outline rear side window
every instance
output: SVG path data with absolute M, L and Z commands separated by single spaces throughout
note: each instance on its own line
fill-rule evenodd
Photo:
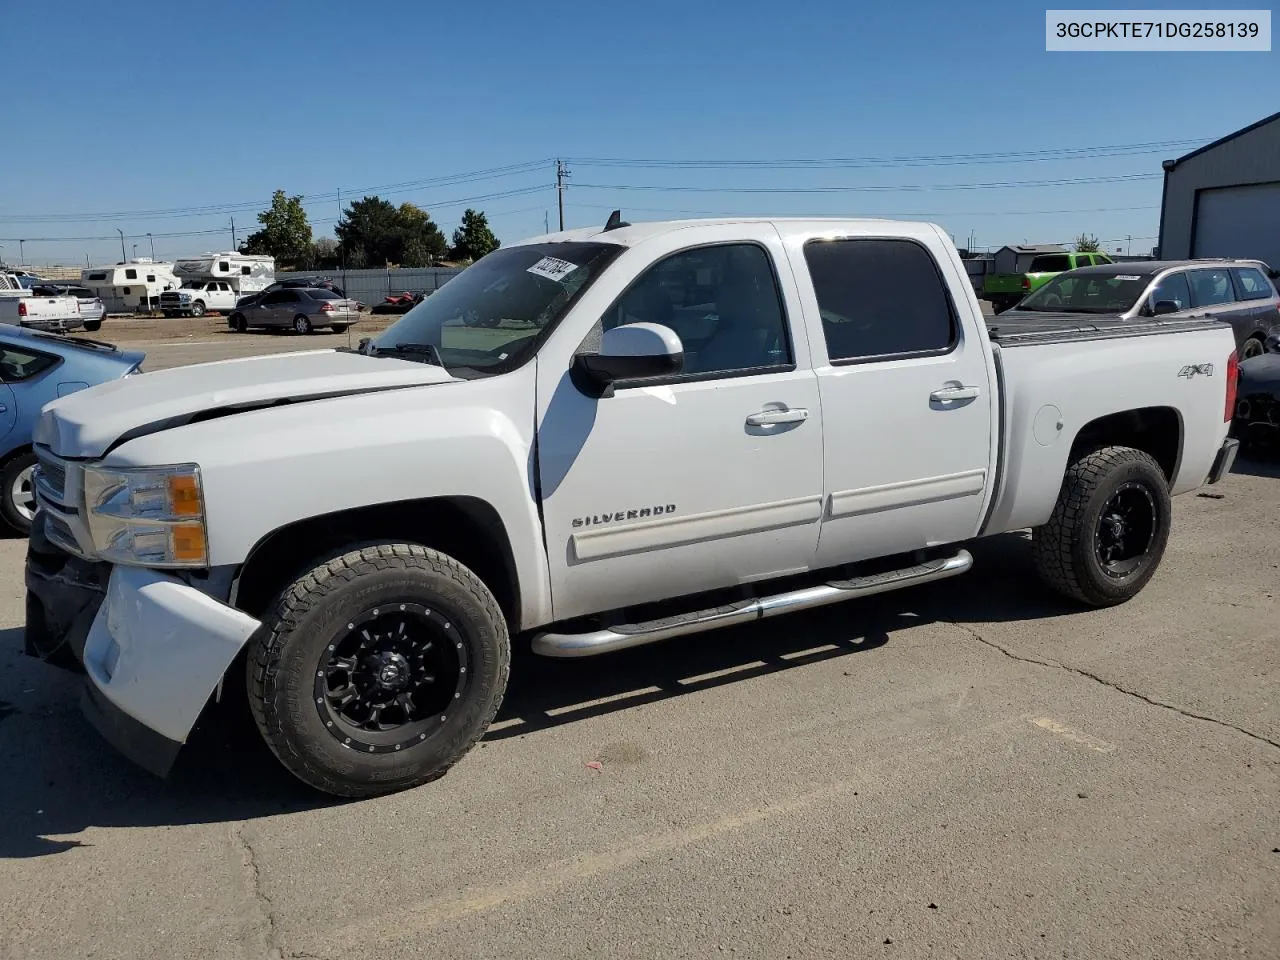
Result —
M 1065 254 L 1047 255 L 1035 257 L 1031 262 L 1028 273 L 1036 273 L 1063 272 L 1071 269 L 1070 258 Z
M 1075 267 L 1082 267 L 1091 266 L 1093 262 L 1091 254 L 1077 254 L 1074 258 L 1074 263 Z
M 30 352 L 7 346 L 0 346 L 0 381 L 8 383 L 19 382 L 33 377 L 56 365 L 58 358 L 49 355 Z
M 1233 268 L 1231 272 L 1235 280 L 1236 292 L 1238 300 L 1250 300 L 1267 299 L 1276 295 L 1268 279 L 1257 268 Z
M 803 249 L 817 297 L 828 354 L 833 363 L 944 352 L 956 343 L 957 325 L 952 303 L 934 259 L 923 246 L 906 239 L 854 239 L 810 242 Z
M 1231 278 L 1227 268 L 1194 270 L 1189 272 L 1192 302 L 1195 307 L 1205 307 L 1234 302 L 1235 298 Z

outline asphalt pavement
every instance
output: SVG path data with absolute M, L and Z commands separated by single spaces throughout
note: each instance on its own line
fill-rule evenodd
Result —
M 508 699 L 488 737 L 441 781 L 401 795 L 335 803 L 304 789 L 278 766 L 239 711 L 211 713 L 166 782 L 136 770 L 102 743 L 76 710 L 79 678 L 21 655 L 23 539 L 0 540 L 0 958 L 334 958 L 803 957 L 1268 958 L 1280 957 L 1280 466 L 1243 460 L 1221 485 L 1175 501 L 1175 528 L 1162 569 L 1141 596 L 1117 609 L 1083 612 L 1058 600 L 1035 581 L 1026 537 L 1010 534 L 974 545 L 975 571 L 952 581 L 576 663 L 517 656 Z M 166 346 L 160 365 L 217 358 L 224 345 Z M 296 349 L 296 337 L 259 338 Z

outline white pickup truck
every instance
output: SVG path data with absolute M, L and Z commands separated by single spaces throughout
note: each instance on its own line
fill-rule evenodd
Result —
M 27 652 L 74 657 L 87 672 L 83 709 L 111 743 L 147 768 L 164 775 L 206 705 L 223 694 L 226 677 L 246 677 L 249 706 L 266 741 L 288 770 L 323 792 L 361 797 L 433 780 L 469 750 L 491 722 L 506 690 L 513 637 L 550 657 L 587 656 L 955 576 L 971 568 L 966 540 L 1032 527 L 1034 563 L 1050 586 L 1084 605 L 1109 606 L 1134 596 L 1157 570 L 1170 532 L 1170 497 L 1216 482 L 1231 466 L 1236 349 L 1230 327 L 1209 320 L 1090 321 L 1077 315 L 987 322 L 950 240 L 936 225 L 867 220 L 728 220 L 626 225 L 615 215 L 607 226 L 549 235 L 490 253 L 360 349 L 305 351 L 159 371 L 89 389 L 50 403 L 36 427 L 38 505 L 27 561 Z
M 160 309 L 166 317 L 185 315 L 200 317 L 211 311 L 230 313 L 236 306 L 240 295 L 226 280 L 204 279 L 189 279 L 179 289 L 166 291 L 160 294 Z
M 47 331 L 64 332 L 81 328 L 85 323 L 80 311 L 80 303 L 78 297 L 67 295 L 45 295 L 38 290 L 32 290 L 32 284 L 43 286 L 43 282 L 31 278 L 0 274 L 0 322 Z

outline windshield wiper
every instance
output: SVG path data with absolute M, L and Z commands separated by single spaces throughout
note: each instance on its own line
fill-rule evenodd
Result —
M 428 363 L 444 368 L 445 365 L 438 347 L 434 344 L 428 343 L 398 343 L 391 347 L 374 346 L 373 351 L 377 354 L 403 354 L 416 355 L 425 357 Z

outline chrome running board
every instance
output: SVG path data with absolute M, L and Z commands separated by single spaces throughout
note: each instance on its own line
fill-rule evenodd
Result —
M 747 599 L 712 608 L 635 624 L 618 624 L 611 627 L 583 633 L 540 632 L 533 637 L 532 650 L 543 656 L 564 658 L 591 656 L 621 650 L 683 635 L 746 623 L 769 617 L 872 595 L 947 578 L 967 572 L 973 565 L 972 555 L 964 549 L 953 556 L 930 561 L 902 569 L 843 580 L 830 580 L 822 584 L 766 597 Z

